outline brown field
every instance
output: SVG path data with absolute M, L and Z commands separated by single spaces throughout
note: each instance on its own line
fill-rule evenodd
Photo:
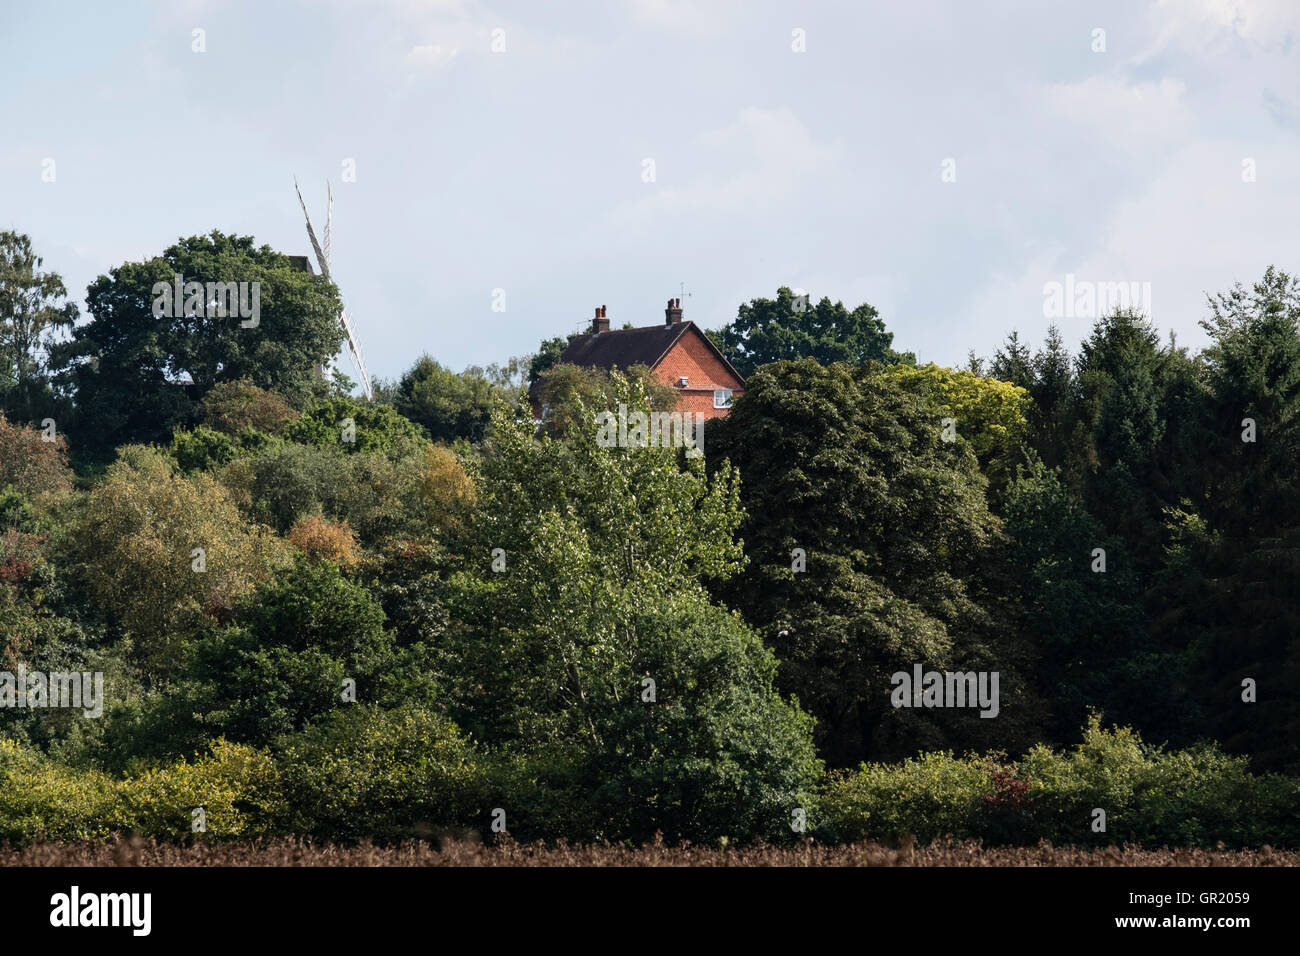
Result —
M 1094 849 L 1052 846 L 1044 842 L 1035 847 L 982 847 L 978 842 L 938 843 L 916 848 L 906 841 L 897 849 L 870 843 L 829 847 L 811 842 L 793 847 L 729 848 L 655 844 L 640 847 L 521 844 L 506 839 L 489 846 L 473 840 L 413 841 L 393 847 L 321 845 L 287 839 L 216 845 L 181 845 L 125 838 L 110 843 L 0 847 L 0 866 L 236 866 L 453 866 L 663 867 L 668 866 L 811 866 L 822 867 L 903 866 L 941 867 L 1142 866 L 1200 867 L 1213 866 L 1300 866 L 1300 851 L 1277 851 L 1268 846 L 1246 850 L 1145 849 L 1134 847 Z

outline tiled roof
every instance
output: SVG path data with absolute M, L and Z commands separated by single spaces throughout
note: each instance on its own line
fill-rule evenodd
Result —
M 662 325 L 581 335 L 573 338 L 557 361 L 583 367 L 609 368 L 616 367 L 625 370 L 636 364 L 644 364 L 653 368 L 693 323 L 685 322 L 671 325 Z

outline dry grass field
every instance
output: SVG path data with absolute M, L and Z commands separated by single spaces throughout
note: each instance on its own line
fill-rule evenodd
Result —
M 475 840 L 413 841 L 392 847 L 330 845 L 290 840 L 259 841 L 241 844 L 181 845 L 136 839 L 122 839 L 107 843 L 43 844 L 17 848 L 0 847 L 0 866 L 207 866 L 408 867 L 412 866 L 491 867 L 549 866 L 572 867 L 806 867 L 912 866 L 927 867 L 1116 867 L 1147 866 L 1188 867 L 1247 867 L 1300 866 L 1300 851 L 1277 851 L 1267 846 L 1249 850 L 1220 850 L 1054 847 L 1044 842 L 1035 847 L 983 847 L 977 841 L 940 843 L 917 847 L 906 841 L 896 849 L 867 842 L 845 846 L 827 846 L 811 843 L 790 847 L 732 848 L 654 844 L 642 847 L 521 844 L 506 840 L 487 845 Z

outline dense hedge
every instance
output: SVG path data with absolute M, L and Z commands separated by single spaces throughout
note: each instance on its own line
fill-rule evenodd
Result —
M 516 759 L 486 758 L 444 718 L 416 709 L 383 710 L 359 707 L 261 750 L 219 740 L 202 756 L 116 778 L 100 771 L 69 768 L 12 741 L 0 740 L 0 841 L 19 843 L 109 838 L 110 834 L 135 832 L 162 840 L 185 839 L 191 832 L 191 811 L 205 808 L 208 840 L 279 834 L 307 835 L 347 843 L 368 839 L 387 844 L 414 836 L 478 829 L 487 835 L 493 808 L 504 807 L 509 833 L 525 839 L 602 835 L 600 808 L 563 773 Z M 831 776 L 819 802 L 808 807 L 814 836 L 830 843 L 896 839 L 914 833 L 922 843 L 946 836 L 1028 846 L 1044 838 L 1056 845 L 1249 846 L 1300 847 L 1300 781 L 1277 775 L 1251 775 L 1245 762 L 1210 747 L 1171 752 L 1144 744 L 1130 729 L 1103 729 L 1093 717 L 1079 746 L 1067 753 L 1039 746 L 1018 762 L 1006 763 L 994 755 L 962 757 L 934 752 L 896 764 L 871 764 Z M 1106 832 L 1091 829 L 1095 808 L 1106 810 Z M 756 834 L 752 820 L 732 835 L 741 840 L 771 833 Z
M 1211 745 L 1175 752 L 1145 745 L 1131 729 L 1103 729 L 1095 715 L 1085 727 L 1082 744 L 1065 752 L 1039 745 L 1015 763 L 984 755 L 959 758 L 950 753 L 930 753 L 895 764 L 864 764 L 858 771 L 833 774 L 823 797 L 821 825 L 825 837 L 846 841 L 893 838 L 914 833 L 922 842 L 946 835 L 1012 844 L 1032 844 L 1043 838 L 1055 844 L 1124 844 L 1191 846 L 1300 846 L 1300 781 L 1279 775 L 1251 775 L 1247 759 L 1227 756 Z M 1105 810 L 1105 832 L 1093 831 L 1094 810 Z

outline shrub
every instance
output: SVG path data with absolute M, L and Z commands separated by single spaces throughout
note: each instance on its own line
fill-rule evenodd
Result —
M 1146 745 L 1128 728 L 1103 729 L 1095 714 L 1084 728 L 1082 742 L 1068 753 L 1037 745 L 1019 762 L 1003 766 L 995 756 L 959 759 L 948 753 L 931 753 L 893 765 L 864 765 L 858 772 L 833 775 L 822 804 L 829 831 L 840 839 L 898 837 L 912 832 L 924 840 L 948 833 L 960 838 L 978 837 L 990 842 L 1030 844 L 1043 838 L 1057 844 L 1135 844 L 1209 847 L 1221 841 L 1229 845 L 1300 846 L 1300 780 L 1276 775 L 1252 776 L 1245 759 L 1227 756 L 1211 744 L 1173 752 Z M 1093 810 L 1099 808 L 1106 812 L 1106 832 L 1092 832 Z
M 992 795 L 996 762 L 985 759 L 961 760 L 949 752 L 929 753 L 894 764 L 866 763 L 856 772 L 840 772 L 830 777 L 822 808 L 828 828 L 838 839 L 854 842 L 868 838 L 896 838 L 913 833 L 924 842 L 949 833 L 960 836 L 974 836 L 983 797 Z
M 22 843 L 38 841 L 67 841 L 83 839 L 104 839 L 114 831 L 130 830 L 132 821 L 125 815 L 117 785 L 108 775 L 94 771 L 80 771 L 59 765 L 39 752 L 12 741 L 0 739 L 0 840 Z
M 10 424 L 0 412 L 0 488 L 11 485 L 30 498 L 45 495 L 63 496 L 72 489 L 73 473 L 68 464 L 66 440 L 58 434 L 53 441 L 45 441 L 41 430 Z
M 144 658 L 166 669 L 174 664 L 181 641 L 204 624 L 207 616 L 218 616 L 284 560 L 286 547 L 264 528 L 249 527 L 226 490 L 204 472 L 188 478 L 175 474 L 171 460 L 155 450 L 139 446 L 126 446 L 102 483 L 89 494 L 74 547 L 85 568 L 87 589 L 97 604 L 111 612 L 133 635 Z M 203 549 L 201 573 L 196 566 L 195 549 Z
M 446 531 L 455 531 L 461 527 L 464 517 L 476 500 L 475 486 L 454 452 L 449 447 L 432 445 L 425 448 L 423 466 L 419 478 L 419 493 L 430 521 L 437 527 Z
M 287 427 L 300 416 L 280 394 L 254 386 L 248 378 L 232 382 L 224 382 L 214 385 L 196 409 L 198 418 L 212 429 L 234 436 L 247 428 L 275 435 L 282 435 Z
M 268 754 L 220 740 L 212 743 L 210 752 L 193 761 L 179 761 L 116 780 L 97 770 L 64 767 L 43 755 L 9 740 L 0 740 L 0 840 L 24 843 L 38 841 L 102 840 L 114 833 L 137 832 L 148 837 L 178 841 L 191 833 L 191 814 L 195 808 L 204 808 L 208 838 L 270 834 L 287 813 L 281 794 L 278 774 Z
M 252 836 L 270 833 L 287 813 L 281 793 L 278 773 L 269 753 L 218 739 L 212 743 L 210 752 L 193 761 L 181 761 L 149 770 L 118 783 L 124 812 L 134 830 L 161 839 L 179 839 L 192 832 L 192 811 L 203 808 L 208 838 Z
M 447 719 L 423 710 L 406 708 L 385 711 L 357 704 L 298 734 L 282 739 L 276 747 L 292 812 L 292 831 L 329 839 L 394 841 L 433 829 L 487 824 L 491 808 L 485 797 L 485 780 L 472 746 Z
M 338 565 L 345 570 L 353 569 L 360 561 L 355 535 L 346 522 L 335 522 L 316 515 L 296 521 L 288 536 L 291 543 L 315 560 L 323 559 Z
M 223 465 L 235 458 L 237 452 L 235 444 L 227 435 L 206 427 L 201 426 L 193 430 L 178 429 L 174 434 L 169 453 L 176 459 L 182 470 L 188 473 L 198 470 L 211 470 L 216 466 Z

